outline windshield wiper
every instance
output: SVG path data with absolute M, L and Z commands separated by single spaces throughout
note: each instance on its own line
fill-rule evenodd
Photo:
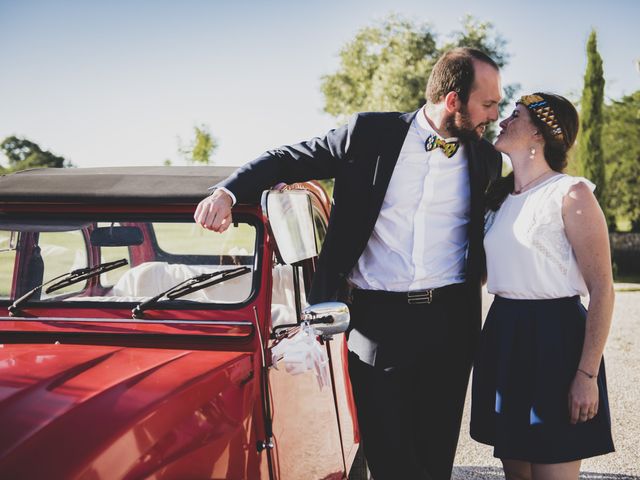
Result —
M 246 266 L 236 268 L 198 275 L 181 282 L 167 290 L 137 305 L 132 311 L 132 318 L 137 319 L 144 318 L 143 311 L 158 302 L 161 298 L 166 297 L 170 300 L 176 299 L 194 292 L 225 281 L 245 274 L 250 272 L 252 269 Z
M 121 259 L 115 261 L 103 263 L 93 267 L 88 267 L 74 270 L 58 276 L 34 288 L 19 298 L 8 308 L 10 315 L 14 315 L 19 311 L 18 307 L 25 302 L 46 285 L 53 283 L 44 292 L 48 294 L 61 289 L 65 287 L 82 281 L 112 270 L 119 268 L 128 264 L 127 259 Z

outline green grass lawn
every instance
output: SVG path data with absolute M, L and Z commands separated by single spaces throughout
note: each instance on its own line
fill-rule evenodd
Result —
M 153 223 L 159 247 L 168 253 L 175 254 L 210 255 L 223 255 L 238 254 L 241 249 L 249 255 L 254 253 L 256 232 L 253 226 L 246 224 L 240 224 L 236 227 L 232 226 L 222 234 L 204 229 L 195 224 L 161 223 Z M 184 243 L 188 240 L 188 245 Z
M 0 253 L 0 298 L 7 298 L 11 287 L 12 275 L 15 258 L 15 251 L 5 251 Z M 0 232 L 0 249 L 2 249 L 2 234 L 7 232 Z

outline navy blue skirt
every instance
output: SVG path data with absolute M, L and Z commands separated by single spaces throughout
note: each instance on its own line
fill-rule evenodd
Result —
M 472 392 L 471 435 L 477 441 L 494 446 L 494 457 L 538 463 L 563 463 L 608 453 L 614 451 L 604 365 L 604 359 L 598 372 L 599 404 L 597 415 L 589 421 L 572 425 L 569 419 L 568 392 L 580 360 L 585 332 L 586 311 L 577 297 L 543 300 L 513 300 L 496 296 L 484 325 L 474 367 Z

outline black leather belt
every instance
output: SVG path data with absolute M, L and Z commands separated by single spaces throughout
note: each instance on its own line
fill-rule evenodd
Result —
M 368 301 L 391 304 L 430 304 L 443 298 L 454 294 L 461 291 L 464 286 L 463 282 L 458 284 L 453 284 L 433 289 L 406 291 L 408 292 L 398 292 L 379 290 L 367 290 L 355 288 L 352 291 L 353 298 L 362 301 Z

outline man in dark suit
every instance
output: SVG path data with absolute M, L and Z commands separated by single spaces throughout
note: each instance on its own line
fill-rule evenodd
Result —
M 449 51 L 436 62 L 428 81 L 425 106 L 413 113 L 381 112 L 355 114 L 346 125 L 319 138 L 269 151 L 240 169 L 219 185 L 197 208 L 194 220 L 206 228 L 222 232 L 230 225 L 232 204 L 257 198 L 263 190 L 280 182 L 292 183 L 312 179 L 335 178 L 334 205 L 309 299 L 310 303 L 340 299 L 350 303 L 349 368 L 367 462 L 375 479 L 447 479 L 451 474 L 475 342 L 481 323 L 481 278 L 484 272 L 483 225 L 485 188 L 500 174 L 501 158 L 490 143 L 480 138 L 488 124 L 497 120 L 501 89 L 498 67 L 488 56 L 476 50 L 466 48 Z

